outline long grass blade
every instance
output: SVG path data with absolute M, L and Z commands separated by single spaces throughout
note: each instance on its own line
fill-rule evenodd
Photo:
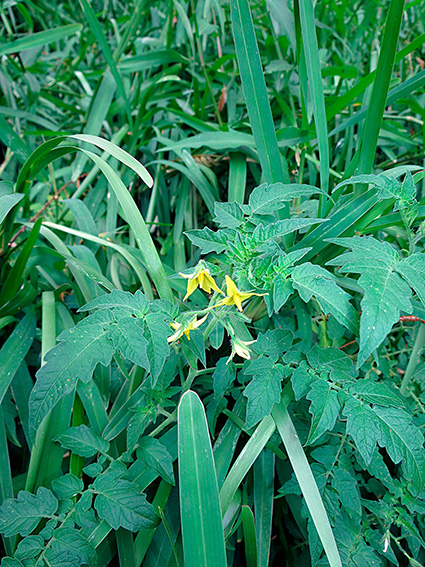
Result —
M 313 4 L 312 0 L 302 0 L 299 4 L 302 35 L 307 71 L 308 80 L 312 103 L 314 119 L 318 140 L 320 164 L 320 174 L 321 188 L 328 193 L 329 187 L 329 147 L 326 115 L 319 56 L 315 24 Z M 321 199 L 321 208 L 325 207 L 326 199 Z M 320 217 L 323 212 L 327 212 L 322 210 L 318 212 Z
M 314 477 L 300 441 L 284 402 L 282 402 L 278 405 L 276 404 L 273 409 L 272 414 L 286 450 L 290 461 L 316 528 L 322 543 L 331 567 L 342 567 L 340 556 L 324 505 Z
M 357 173 L 370 173 L 373 166 L 377 144 L 383 116 L 386 104 L 394 63 L 404 7 L 404 0 L 391 0 L 386 23 L 385 30 L 376 72 L 376 78 L 374 82 L 371 97 L 363 130 L 359 164 L 357 169 Z
M 188 391 L 182 396 L 178 411 L 178 440 L 181 518 L 185 567 L 226 567 L 227 563 L 216 473 L 205 413 L 202 403 L 197 395 L 193 391 Z
M 231 0 L 231 10 L 235 47 L 239 65 L 241 78 L 251 124 L 260 160 L 262 170 L 265 181 L 270 183 L 278 182 L 289 183 L 289 174 L 283 163 L 277 143 L 275 130 L 269 102 L 250 10 L 248 0 Z

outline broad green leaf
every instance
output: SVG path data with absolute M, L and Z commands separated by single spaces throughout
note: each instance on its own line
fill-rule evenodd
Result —
M 259 333 L 255 342 L 252 346 L 252 348 L 259 356 L 261 354 L 272 357 L 276 357 L 276 359 L 288 350 L 292 344 L 293 336 L 290 331 L 281 329 L 270 329 L 263 333 Z
M 23 560 L 35 557 L 41 552 L 45 544 L 45 543 L 42 537 L 38 535 L 33 535 L 26 537 L 19 542 L 17 549 L 14 555 L 15 558 L 19 560 Z
M 239 204 L 235 202 L 226 203 L 215 202 L 214 208 L 215 216 L 213 220 L 219 227 L 223 228 L 227 228 L 236 229 L 243 223 L 244 219 L 244 212 L 242 208 Z
M 35 495 L 25 491 L 20 491 L 16 499 L 6 499 L 0 508 L 0 532 L 7 537 L 13 536 L 19 534 L 24 537 L 30 534 L 37 526 L 42 518 L 48 518 L 55 514 L 58 507 L 58 502 L 52 492 L 44 487 L 39 487 Z
M 300 365 L 293 371 L 291 378 L 291 382 L 295 397 L 296 400 L 298 400 L 306 395 L 310 388 L 313 382 L 319 378 L 311 369 L 309 369 L 305 361 L 302 361 Z
M 98 562 L 95 549 L 83 535 L 81 531 L 71 527 L 61 527 L 54 530 L 53 535 L 48 547 L 45 552 L 44 556 L 48 565 L 54 565 L 58 567 L 79 567 L 82 565 L 94 565 Z
M 414 290 L 417 294 L 421 302 L 425 307 L 425 255 L 419 252 L 411 255 L 396 264 L 395 269 L 406 281 Z
M 228 357 L 220 358 L 216 365 L 216 368 L 213 374 L 213 383 L 214 395 L 216 399 L 222 398 L 224 396 L 235 380 L 236 376 L 236 367 L 232 361 L 228 362 Z
M 395 464 L 402 462 L 404 476 L 411 482 L 411 488 L 415 494 L 420 493 L 425 485 L 425 461 L 423 445 L 424 439 L 423 435 L 419 429 L 413 424 L 411 416 L 399 408 L 389 407 L 373 406 L 374 411 L 379 419 L 380 429 L 379 444 L 385 447 L 390 457 Z
M 60 336 L 64 339 L 46 355 L 45 363 L 37 373 L 37 381 L 31 393 L 30 400 L 30 433 L 34 439 L 36 430 L 44 418 L 62 397 L 74 390 L 78 379 L 86 383 L 91 379 L 94 370 L 99 362 L 105 366 L 110 364 L 114 349 L 107 337 L 107 331 L 102 324 L 87 324 L 81 327 L 77 326 L 67 331 Z
M 380 242 L 372 237 L 357 237 L 333 240 L 333 242 L 352 249 L 351 252 L 347 252 L 330 261 L 329 264 L 342 266 L 339 271 L 361 273 L 358 283 L 364 290 L 364 295 L 361 302 L 362 312 L 360 319 L 360 341 L 357 365 L 359 367 L 365 362 L 370 355 L 383 341 L 400 317 L 400 311 L 411 312 L 412 308 L 410 300 L 411 294 L 410 288 L 395 270 L 399 262 L 398 252 L 389 244 L 385 242 Z
M 318 379 L 313 383 L 306 398 L 312 402 L 309 409 L 312 416 L 312 421 L 308 438 L 306 443 L 313 444 L 324 433 L 333 429 L 341 407 L 338 398 L 337 392 L 331 388 L 330 384 L 325 380 Z
M 404 407 L 404 403 L 397 393 L 381 382 L 376 382 L 370 379 L 360 379 L 351 384 L 345 389 L 356 397 L 360 397 L 365 402 L 382 406 Z
M 108 332 L 108 338 L 110 338 L 114 346 L 122 355 L 126 359 L 149 371 L 150 367 L 147 351 L 148 341 L 144 335 L 145 326 L 142 320 L 131 317 L 123 317 L 114 324 L 109 327 Z
M 116 530 L 121 527 L 134 532 L 144 529 L 151 529 L 156 527 L 159 522 L 159 518 L 155 513 L 152 506 L 147 500 L 145 494 L 141 492 L 135 483 L 121 479 L 119 473 L 106 471 L 104 474 L 97 476 L 93 484 L 93 488 L 97 495 L 94 502 L 94 506 L 99 516 L 107 522 L 112 528 Z
M 248 398 L 246 421 L 245 427 L 248 429 L 254 426 L 266 416 L 270 414 L 274 404 L 279 402 L 282 389 L 282 382 L 284 374 L 282 365 L 274 363 L 273 359 L 263 357 L 257 359 L 245 370 L 245 374 L 253 375 L 253 379 L 243 391 L 243 395 Z
M 113 290 L 111 293 L 103 295 L 91 301 L 78 309 L 78 312 L 91 311 L 98 309 L 103 310 L 118 307 L 129 309 L 136 317 L 141 317 L 147 313 L 149 307 L 149 303 L 142 292 L 138 290 L 133 294 L 119 290 Z
M 278 221 L 274 223 L 269 223 L 264 226 L 261 224 L 256 227 L 252 235 L 255 240 L 260 243 L 271 239 L 275 239 L 294 232 L 301 229 L 323 222 L 323 219 L 293 218 L 291 219 L 286 219 Z
M 315 369 L 318 372 L 328 372 L 331 379 L 335 382 L 341 382 L 344 380 L 351 380 L 356 376 L 355 367 L 351 358 L 340 349 L 334 348 L 332 347 L 322 348 L 316 345 L 307 353 L 307 359 L 311 367 Z
M 360 520 L 362 512 L 359 489 L 358 487 L 357 480 L 347 471 L 338 467 L 333 473 L 332 486 L 337 492 L 342 507 L 353 520 Z
M 97 454 L 98 452 L 105 453 L 109 450 L 109 442 L 104 440 L 96 433 L 85 425 L 83 424 L 76 427 L 70 427 L 56 436 L 53 440 L 60 443 L 63 448 L 71 450 L 72 453 L 83 457 L 91 457 Z
M 152 437 L 142 437 L 139 441 L 136 453 L 138 458 L 144 463 L 146 467 L 150 468 L 156 471 L 164 480 L 170 484 L 175 485 L 173 466 L 173 460 L 166 448 L 159 440 Z
M 310 301 L 313 296 L 316 298 L 325 314 L 331 314 L 343 325 L 355 334 L 358 332 L 358 315 L 356 311 L 349 301 L 351 296 L 341 289 L 337 284 L 333 276 L 328 271 L 321 267 L 308 262 L 294 268 L 291 275 L 294 288 L 299 292 L 301 299 L 305 302 Z
M 347 424 L 346 428 L 347 434 L 351 436 L 367 465 L 371 462 L 376 446 L 377 440 L 380 434 L 379 423 L 375 413 L 369 405 L 355 398 L 349 398 L 344 406 L 343 414 L 347 419 Z
M 352 436 L 358 449 L 367 465 L 371 462 L 377 441 L 381 447 L 385 447 L 392 461 L 396 464 L 402 463 L 404 476 L 411 484 L 411 490 L 416 494 L 422 490 L 425 483 L 425 459 L 423 453 L 423 436 L 419 429 L 412 423 L 412 418 L 400 408 L 379 406 L 375 405 L 371 407 L 367 404 L 357 399 L 350 397 L 345 404 L 343 413 L 347 418 L 347 433 Z
M 186 231 L 185 233 L 191 242 L 195 245 L 200 248 L 202 254 L 207 254 L 213 252 L 221 253 L 229 247 L 229 240 L 233 241 L 236 235 L 236 231 L 229 229 L 219 230 L 215 232 L 205 226 L 202 230 L 195 229 L 197 230 Z
M 150 370 L 153 381 L 152 386 L 154 386 L 165 363 L 166 359 L 170 355 L 170 350 L 167 338 L 171 333 L 171 328 L 165 321 L 166 316 L 161 313 L 148 313 L 144 320 L 144 335 L 147 340 L 147 354 L 150 366 Z
M 178 410 L 178 441 L 180 505 L 184 558 L 186 567 L 226 567 L 227 563 L 216 472 L 206 418 L 202 403 L 197 395 L 193 391 L 188 391 L 182 396 Z
M 298 197 L 309 197 L 315 194 L 321 194 L 327 196 L 326 192 L 316 187 L 309 185 L 286 184 L 278 183 L 269 184 L 265 183 L 253 189 L 249 198 L 249 203 L 252 215 L 262 215 L 271 214 L 284 207 L 286 202 Z
M 84 483 L 81 479 L 70 473 L 68 473 L 57 478 L 52 481 L 52 489 L 59 499 L 65 499 L 72 498 L 83 491 L 84 487 Z

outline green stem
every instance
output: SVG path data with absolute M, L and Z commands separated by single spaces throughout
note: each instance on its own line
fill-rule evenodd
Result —
M 403 378 L 400 390 L 401 394 L 406 395 L 408 391 L 408 387 L 411 379 L 413 375 L 420 360 L 421 353 L 424 347 L 425 343 L 425 325 L 420 322 L 420 327 L 413 347 L 408 365 L 405 373 Z

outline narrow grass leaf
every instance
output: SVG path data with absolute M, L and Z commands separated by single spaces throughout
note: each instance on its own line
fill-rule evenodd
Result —
M 280 181 L 285 183 L 289 181 L 289 175 L 283 163 L 277 143 L 276 135 L 263 73 L 249 5 L 247 0 L 231 0 L 231 10 L 235 47 L 239 65 L 241 78 L 252 129 L 256 144 L 265 181 L 271 183 Z
M 20 52 L 31 49 L 38 48 L 77 33 L 82 29 L 82 24 L 71 24 L 27 35 L 11 41 L 0 44 L 0 56 Z
M 205 413 L 203 406 L 198 396 L 193 391 L 188 391 L 182 396 L 178 410 L 178 439 L 181 519 L 183 540 L 183 547 L 186 567 L 225 567 L 227 563 L 216 473 Z
M 220 497 L 222 512 L 224 514 L 229 506 L 240 484 L 273 434 L 276 428 L 273 418 L 266 415 L 260 423 L 252 436 L 246 444 L 233 465 L 226 478 L 220 491 Z
M 256 533 L 254 516 L 250 506 L 244 505 L 241 512 L 242 524 L 244 539 L 245 552 L 246 562 L 247 567 L 257 567 L 257 552 Z
M 342 567 L 340 556 L 324 505 L 314 477 L 300 441 L 284 402 L 282 402 L 278 405 L 275 405 L 272 414 L 286 450 L 290 461 L 316 528 L 328 559 L 330 567 Z

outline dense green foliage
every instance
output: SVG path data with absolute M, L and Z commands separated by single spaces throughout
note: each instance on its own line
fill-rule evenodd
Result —
M 425 564 L 425 364 L 421 356 L 425 341 L 425 233 L 424 22 L 420 2 L 389 1 L 324 2 L 275 0 L 90 2 L 83 0 L 52 5 L 42 0 L 5 0 L 0 7 L 0 149 L 0 522 L 2 567 L 153 566 L 186 567 L 265 566 L 322 567 L 419 566 Z

